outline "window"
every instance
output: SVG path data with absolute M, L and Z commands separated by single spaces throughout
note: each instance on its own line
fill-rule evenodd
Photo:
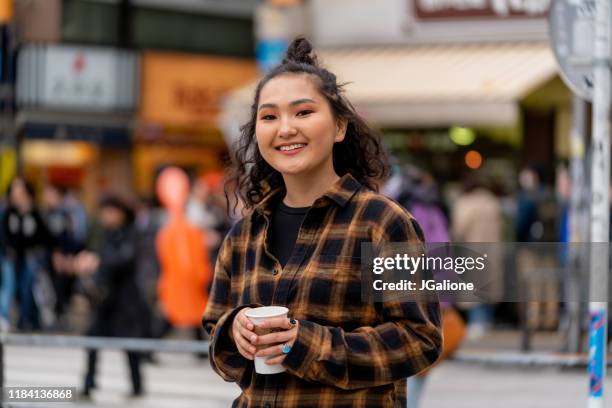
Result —
M 228 17 L 215 15 L 193 14 L 163 10 L 138 8 L 133 11 L 132 23 L 133 45 L 139 48 L 171 49 L 192 52 L 197 52 L 235 56 L 252 57 L 254 53 L 254 43 L 253 22 L 252 18 L 246 18 Z
M 173 50 L 243 57 L 254 57 L 254 39 L 253 16 L 227 16 L 212 13 L 180 11 L 131 5 L 129 9 L 129 16 L 123 16 L 128 27 L 120 27 L 122 19 L 120 0 L 63 0 L 62 33 L 63 40 L 67 42 L 107 45 L 125 45 L 136 48 Z M 131 38 L 119 38 L 120 32 L 124 32 Z
M 98 2 L 82 0 L 64 0 L 62 14 L 62 36 L 64 41 L 68 42 L 102 44 L 103 45 L 115 45 L 118 43 L 119 9 L 118 4 L 113 2 Z

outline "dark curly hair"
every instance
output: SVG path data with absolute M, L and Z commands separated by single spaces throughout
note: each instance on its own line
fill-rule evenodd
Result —
M 347 123 L 346 133 L 343 141 L 335 143 L 333 149 L 333 164 L 335 172 L 341 177 L 349 173 L 362 184 L 377 191 L 377 181 L 384 180 L 389 173 L 388 157 L 382 146 L 379 133 L 370 127 L 357 113 L 354 107 L 344 96 L 344 84 L 339 84 L 334 74 L 319 65 L 317 58 L 313 53 L 311 42 L 302 37 L 297 37 L 289 46 L 282 63 L 271 70 L 261 79 L 256 88 L 249 121 L 240 128 L 241 136 L 234 146 L 235 156 L 226 187 L 226 197 L 229 201 L 228 189 L 232 189 L 236 198 L 243 201 L 247 209 L 252 207 L 264 199 L 268 193 L 284 185 L 282 175 L 265 161 L 258 149 L 255 136 L 257 113 L 261 89 L 272 79 L 283 74 L 303 74 L 312 76 L 319 91 L 327 100 L 335 119 L 344 119 Z

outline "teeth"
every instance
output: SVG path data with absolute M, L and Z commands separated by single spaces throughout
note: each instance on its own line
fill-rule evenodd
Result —
M 285 146 L 281 146 L 279 149 L 282 151 L 288 151 L 303 147 L 306 145 L 304 144 L 292 144 L 294 145 Z

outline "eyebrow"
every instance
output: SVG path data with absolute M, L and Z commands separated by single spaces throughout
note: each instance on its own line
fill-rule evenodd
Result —
M 316 104 L 316 101 L 307 98 L 303 98 L 301 99 L 295 100 L 290 103 L 290 106 L 294 106 L 305 103 L 312 103 Z M 270 103 L 266 103 L 259 106 L 258 110 L 260 110 L 264 108 L 276 108 L 277 106 L 276 104 Z

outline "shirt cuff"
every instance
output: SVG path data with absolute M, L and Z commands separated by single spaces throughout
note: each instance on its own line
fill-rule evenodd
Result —
M 321 347 L 323 343 L 323 331 L 325 328 L 310 321 L 300 320 L 296 339 L 290 351 L 285 358 L 283 365 L 287 368 L 289 372 L 300 377 L 304 377 L 309 371 L 314 370 L 312 363 L 318 358 Z
M 250 307 L 252 308 L 262 306 L 258 304 L 250 304 L 237 307 L 228 312 L 219 319 L 212 334 L 209 348 L 211 361 L 226 380 L 240 380 L 237 378 L 241 371 L 250 361 L 243 357 L 239 352 L 234 341 L 231 339 L 230 334 L 234 318 L 242 309 Z

